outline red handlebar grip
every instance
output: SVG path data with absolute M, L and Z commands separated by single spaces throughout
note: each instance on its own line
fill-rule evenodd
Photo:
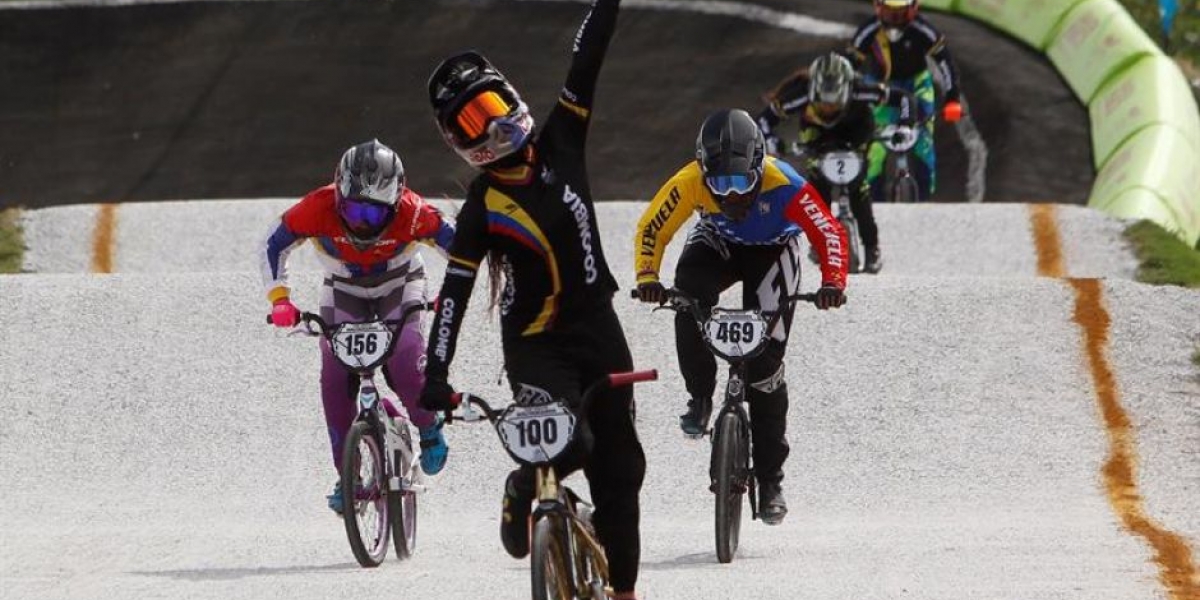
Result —
M 461 405 L 463 398 L 463 392 L 456 392 L 451 395 L 451 401 L 452 405 L 456 408 Z
M 628 385 L 639 382 L 652 381 L 657 380 L 658 374 L 656 369 L 649 369 L 651 370 L 624 372 L 626 373 L 614 373 L 609 375 L 609 384 L 614 387 Z

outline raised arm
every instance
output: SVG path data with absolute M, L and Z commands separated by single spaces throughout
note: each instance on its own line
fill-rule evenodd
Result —
M 568 108 L 579 109 L 584 113 L 572 110 L 583 119 L 588 119 L 594 96 L 597 81 L 609 43 L 615 30 L 619 8 L 620 0 L 595 0 L 576 35 L 573 48 L 573 58 L 560 101 L 567 104 Z

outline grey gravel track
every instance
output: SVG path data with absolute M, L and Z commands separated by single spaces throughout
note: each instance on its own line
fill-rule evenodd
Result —
M 638 367 L 658 367 L 664 377 L 639 389 L 638 426 L 650 465 L 643 496 L 643 598 L 670 600 L 687 598 L 1166 599 L 1149 547 L 1122 528 L 1105 495 L 1100 472 L 1109 446 L 1072 316 L 1075 295 L 1065 282 L 1035 277 L 1025 206 L 977 206 L 879 207 L 889 261 L 880 277 L 853 276 L 846 308 L 826 314 L 800 307 L 787 363 L 791 402 L 785 487 L 792 513 L 779 528 L 746 522 L 739 557 L 731 566 L 715 563 L 711 498 L 706 489 L 707 444 L 682 439 L 675 426 L 685 392 L 674 363 L 669 316 L 617 298 Z M 456 426 L 450 429 L 451 463 L 423 499 L 418 552 L 412 561 L 365 572 L 354 564 L 339 521 L 323 505 L 333 478 L 319 407 L 316 348 L 311 339 L 282 337 L 261 323 L 266 309 L 252 257 L 254 241 L 285 202 L 212 204 L 122 206 L 117 275 L 47 274 L 0 277 L 0 572 L 3 598 L 284 598 L 300 600 L 346 597 L 527 598 L 528 565 L 506 558 L 497 539 L 500 483 L 510 463 L 486 426 Z M 1088 212 L 1060 214 L 1069 269 L 1103 276 L 1112 322 L 1110 357 L 1138 437 L 1138 481 L 1148 515 L 1196 548 L 1200 540 L 1195 498 L 1200 497 L 1200 381 L 1188 358 L 1200 337 L 1200 293 L 1149 287 L 1121 279 L 1130 259 L 1118 243 L 1119 225 Z M 501 399 L 497 324 L 485 312 L 479 285 L 452 376 L 455 385 Z M 621 282 L 631 280 L 629 236 L 641 204 L 603 204 L 599 209 L 606 251 Z M 295 283 L 300 303 L 312 305 L 318 278 L 301 268 Z M 66 264 L 38 238 L 33 226 L 31 264 Z M 440 279 L 440 260 L 430 259 L 432 280 Z

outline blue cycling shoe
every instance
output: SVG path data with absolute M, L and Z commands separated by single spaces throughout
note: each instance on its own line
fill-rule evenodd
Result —
M 447 460 L 448 448 L 442 430 L 443 424 L 440 418 L 435 424 L 427 428 L 420 430 L 420 445 L 421 449 L 420 460 L 421 468 L 424 473 L 430 475 L 435 475 L 443 469 Z
M 344 506 L 344 502 L 340 480 L 335 483 L 332 493 L 326 496 L 328 506 L 331 510 L 339 515 L 343 514 Z

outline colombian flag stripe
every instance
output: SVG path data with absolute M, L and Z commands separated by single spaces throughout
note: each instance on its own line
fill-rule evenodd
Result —
M 489 232 L 507 237 L 529 248 L 542 257 L 551 276 L 552 292 L 545 300 L 543 308 L 536 319 L 524 330 L 523 335 L 530 335 L 542 332 L 552 323 L 558 306 L 558 297 L 562 290 L 562 286 L 556 259 L 553 251 L 546 237 L 529 215 L 515 201 L 493 189 L 488 191 L 485 200 L 488 211 Z

